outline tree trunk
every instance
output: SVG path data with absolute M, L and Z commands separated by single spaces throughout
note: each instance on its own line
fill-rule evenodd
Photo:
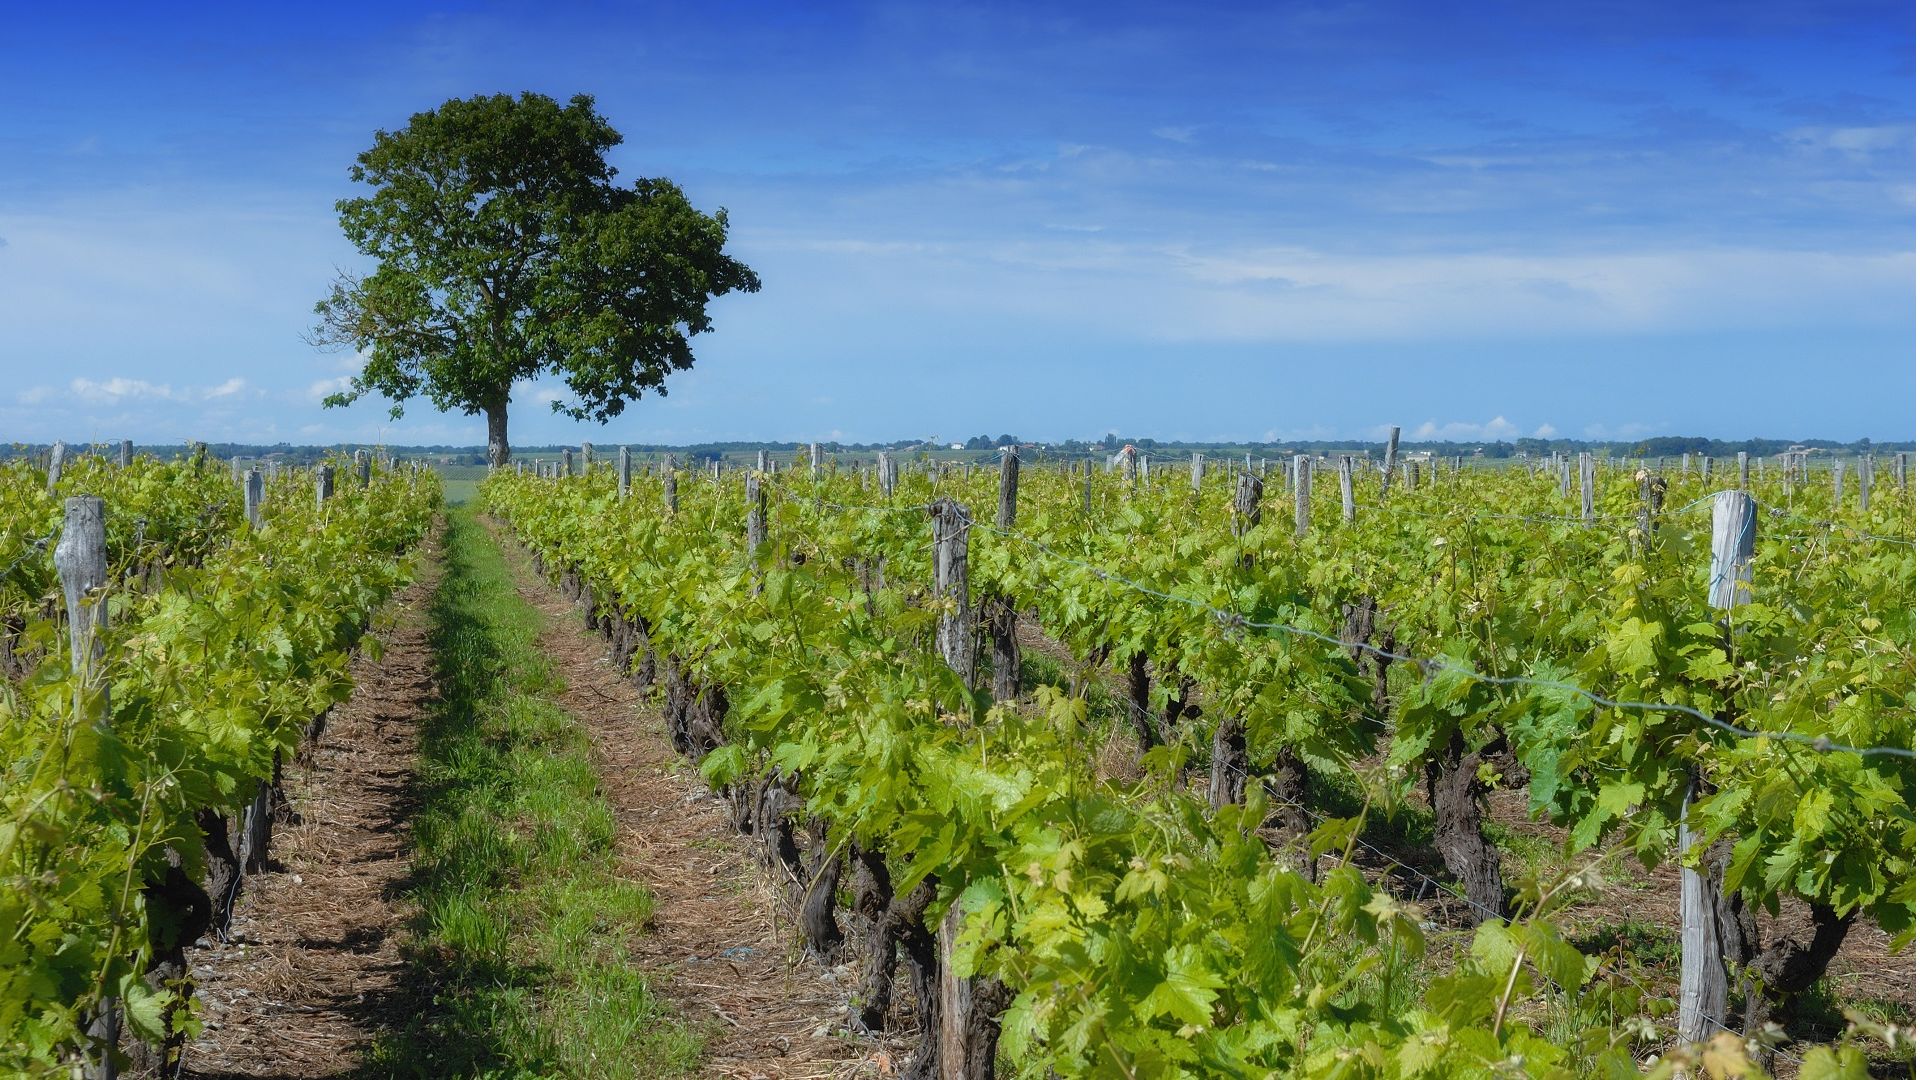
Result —
M 1456 731 L 1440 756 L 1427 765 L 1428 793 L 1435 819 L 1435 842 L 1449 871 L 1463 884 L 1476 919 L 1501 917 L 1505 911 L 1505 896 L 1501 879 L 1499 850 L 1481 833 L 1483 787 L 1478 776 L 1481 755 L 1466 752 L 1464 737 Z
M 502 468 L 509 462 L 510 454 L 507 438 L 507 404 L 503 401 L 496 404 L 490 404 L 484 408 L 488 426 L 488 461 L 491 468 Z
M 841 875 L 840 852 L 830 846 L 825 820 L 815 818 L 811 824 L 814 837 L 805 880 L 806 889 L 801 906 L 800 922 L 802 930 L 810 946 L 824 958 L 832 955 L 845 939 L 835 917 L 835 898 Z

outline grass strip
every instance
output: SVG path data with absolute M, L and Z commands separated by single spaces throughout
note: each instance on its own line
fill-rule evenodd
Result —
M 690 1073 L 700 1061 L 701 1038 L 693 1028 L 668 1014 L 629 948 L 652 914 L 652 897 L 614 872 L 616 821 L 600 792 L 588 734 L 552 698 L 562 684 L 537 646 L 541 615 L 517 595 L 504 556 L 467 506 L 450 513 L 444 577 L 430 609 L 440 694 L 423 733 L 411 890 L 419 911 L 407 953 L 409 978 L 422 1006 L 377 1043 L 368 1072 L 383 1076 L 572 1076 L 656 1078 Z

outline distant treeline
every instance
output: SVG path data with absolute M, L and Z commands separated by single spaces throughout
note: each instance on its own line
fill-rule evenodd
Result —
M 991 458 L 1002 446 L 1041 447 L 1048 456 L 1077 457 L 1112 453 L 1127 444 L 1156 455 L 1183 456 L 1197 451 L 1212 456 L 1283 456 L 1293 454 L 1382 454 L 1385 444 L 1379 440 L 1322 440 L 1251 442 L 1188 442 L 1109 434 L 1099 439 L 1039 442 L 1005 434 L 950 441 L 903 440 L 867 443 L 830 441 L 819 444 L 824 453 L 924 452 L 944 458 Z M 1509 441 L 1467 442 L 1402 439 L 1401 451 L 1494 459 L 1585 452 L 1631 457 L 1677 457 L 1684 453 L 1728 459 L 1741 452 L 1766 457 L 1797 448 L 1844 455 L 1915 450 L 1915 441 L 1892 442 L 1767 438 L 1729 440 L 1682 436 L 1661 436 L 1631 441 L 1521 438 Z M 382 449 L 398 457 L 424 459 L 444 464 L 485 465 L 485 446 L 340 444 L 326 445 L 208 443 L 207 452 L 214 459 L 276 459 L 289 464 L 307 464 L 358 449 Z M 672 453 L 684 460 L 698 462 L 741 458 L 765 450 L 782 457 L 805 453 L 807 443 L 790 441 L 734 441 L 676 445 L 609 441 L 597 444 L 604 454 L 617 454 L 620 444 L 639 454 Z M 552 458 L 567 449 L 579 450 L 579 444 L 515 445 L 514 456 Z M 136 444 L 136 453 L 175 458 L 189 452 L 186 443 Z M 0 460 L 44 453 L 49 443 L 0 445 Z M 70 450 L 117 454 L 118 444 L 69 443 Z

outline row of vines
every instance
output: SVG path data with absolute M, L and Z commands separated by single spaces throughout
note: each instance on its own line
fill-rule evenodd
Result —
M 1914 564 L 1911 493 L 1887 483 L 1853 507 L 1785 474 L 1754 485 L 1760 521 L 1737 607 L 1709 602 L 1712 490 L 1703 477 L 1601 471 L 1591 515 L 1571 513 L 1563 480 L 1521 469 L 1429 474 L 1412 490 L 1368 473 L 1336 487 L 1330 462 L 1301 461 L 1270 491 L 1253 474 L 1073 476 L 1009 460 L 999 473 L 803 467 L 732 475 L 493 475 L 482 495 L 545 566 L 575 589 L 640 681 L 659 685 L 676 743 L 734 803 L 738 820 L 790 874 L 808 942 L 828 954 L 851 948 L 864 972 L 855 1012 L 870 1027 L 899 1021 L 893 977 L 904 964 L 921 1035 L 908 1076 L 1596 1076 L 1706 1068 L 1718 1075 L 1760 1075 L 1772 1059 L 1768 1023 L 1864 919 L 1909 942 L 1914 921 Z M 1696 1003 L 1713 1036 L 1675 1042 L 1672 1014 L 1625 957 L 1580 951 L 1556 916 L 1593 885 L 1582 871 L 1536 880 L 1507 868 L 1480 820 L 1488 791 L 1523 788 L 1531 814 L 1562 829 L 1569 856 L 1630 852 L 1648 866 L 1683 862 L 1706 890 L 1722 931 L 1711 964 L 1739 1000 Z M 1419 803 L 1432 817 L 1433 842 L 1473 921 L 1466 934 L 1443 934 L 1424 906 L 1356 858 L 1380 822 Z M 1862 1031 L 1831 1046 L 1795 1047 L 1800 1075 L 1867 1075 Z M 1113 682 L 1132 767 L 1112 768 L 1086 691 L 1092 681 Z M 1813 937 L 1762 941 L 1753 914 L 1788 901 L 1812 906 Z M 1023 657 L 1021 626 L 1070 659 L 1064 670 Z
M 0 687 L 0 1074 L 113 1076 L 128 1064 L 172 1076 L 196 1023 L 185 948 L 205 933 L 224 934 L 245 875 L 265 868 L 272 821 L 286 810 L 276 789 L 281 768 L 317 730 L 316 721 L 347 693 L 349 653 L 376 609 L 411 573 L 407 552 L 422 539 L 439 502 L 437 482 L 430 474 L 375 468 L 324 471 L 328 497 L 317 497 L 314 474 L 290 472 L 249 482 L 197 455 L 169 463 L 145 456 L 117 465 L 87 454 L 64 461 L 54 474 L 22 460 L 0 467 L 0 658 L 7 680 Z

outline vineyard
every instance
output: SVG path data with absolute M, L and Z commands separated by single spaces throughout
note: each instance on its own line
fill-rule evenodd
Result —
M 433 474 L 360 455 L 309 470 L 238 471 L 205 456 L 66 455 L 0 466 L 0 801 L 0 1073 L 89 1076 L 338 1075 L 344 1061 L 377 1075 L 688 1075 L 766 1076 L 989 1077 L 1906 1076 L 1913 1070 L 1915 555 L 1907 462 L 1818 471 L 1804 459 L 1369 463 L 1362 457 L 1157 461 L 1128 449 L 1105 467 L 1003 453 L 999 469 L 914 461 L 762 460 L 747 470 L 583 458 L 494 470 L 436 543 L 442 489 Z M 739 1001 L 686 965 L 782 951 L 806 980 L 755 986 Z M 415 577 L 416 607 L 409 667 L 383 673 L 367 629 Z M 686 882 L 723 867 L 690 799 L 709 808 L 759 886 Z M 321 1015 L 378 991 L 396 1012 L 320 1032 Z M 788 1029 L 727 1057 L 690 1000 L 738 1031 Z M 570 646 L 528 604 L 552 601 L 606 640 Z M 389 697 L 354 710 L 355 652 Z M 383 716 L 385 742 L 352 744 L 369 709 Z M 676 760 L 698 789 L 647 787 Z M 659 716 L 658 736 L 604 716 Z
M 58 446 L 47 468 L 22 459 L 0 467 L 1 663 L 7 678 L 0 718 L 0 1074 L 110 1077 L 130 1066 L 147 1075 L 176 1075 L 183 1046 L 196 1027 L 187 947 L 204 935 L 224 941 L 247 882 L 268 871 L 274 824 L 293 814 L 280 793 L 281 770 L 322 737 L 327 710 L 347 693 L 347 658 L 373 613 L 411 575 L 410 549 L 422 539 L 439 503 L 433 476 L 358 460 L 307 471 L 235 476 L 200 450 L 178 460 L 67 454 Z
M 635 469 L 623 452 L 618 468 L 496 471 L 482 500 L 583 605 L 634 679 L 658 693 L 674 743 L 722 795 L 786 888 L 800 933 L 817 956 L 857 958 L 856 1026 L 920 1032 L 902 1076 L 1327 1076 L 1864 1075 L 1911 1069 L 1911 1030 L 1864 1013 L 1810 1041 L 1785 1025 L 1850 939 L 1910 968 L 1914 905 L 1914 502 L 1904 469 L 1816 475 L 1804 463 L 1563 461 L 1499 469 L 1387 468 L 1299 456 L 1280 469 L 1121 460 L 1118 472 L 1006 460 L 995 470 L 840 467 L 814 459 L 740 472 Z M 1623 881 L 1657 891 L 1679 945 L 1674 980 L 1592 926 Z M 1524 830 L 1488 815 L 1518 799 Z

